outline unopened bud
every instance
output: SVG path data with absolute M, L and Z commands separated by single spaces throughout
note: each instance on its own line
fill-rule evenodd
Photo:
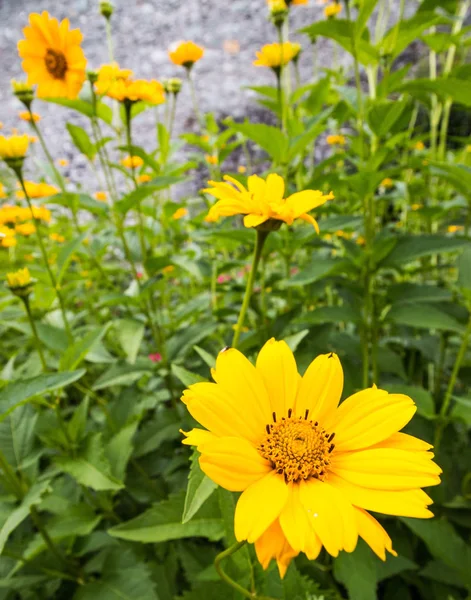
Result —
M 114 11 L 114 6 L 109 2 L 105 0 L 100 1 L 100 12 L 104 18 L 105 17 L 108 21 L 110 19 Z
M 34 88 L 26 82 L 22 82 L 14 80 L 12 80 L 11 83 L 13 94 L 29 109 L 34 99 Z

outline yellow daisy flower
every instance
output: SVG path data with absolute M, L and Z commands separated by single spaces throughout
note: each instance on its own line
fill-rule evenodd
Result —
M 3 183 L 0 182 L 0 199 L 6 198 L 7 196 Z
M 29 270 L 26 267 L 15 272 L 7 273 L 6 277 L 8 286 L 11 289 L 23 288 L 28 286 L 33 283 Z
M 432 460 L 430 445 L 410 435 L 399 432 L 415 414 L 416 406 L 410 397 L 400 394 L 391 394 L 374 386 L 350 396 L 339 406 L 343 385 L 343 371 L 338 357 L 334 353 L 318 356 L 300 377 L 294 357 L 286 343 L 271 339 L 262 347 L 254 367 L 237 349 L 226 349 L 219 354 L 212 375 L 215 383 L 204 382 L 191 385 L 184 393 L 182 399 L 190 413 L 206 430 L 195 428 L 186 434 L 184 444 L 196 445 L 201 454 L 199 462 L 204 473 L 219 485 L 231 491 L 241 492 L 235 511 L 235 536 L 237 540 L 254 543 L 258 558 L 265 569 L 274 557 L 283 577 L 292 558 L 302 551 L 313 561 L 323 547 L 334 557 L 342 550 L 353 552 L 360 536 L 381 559 L 385 560 L 387 551 L 395 555 L 389 535 L 367 510 L 393 515 L 428 518 L 433 516 L 427 507 L 432 501 L 420 488 L 439 484 L 441 470 Z
M 23 111 L 19 113 L 19 118 L 24 121 L 29 122 L 33 120 L 34 122 L 38 122 L 41 120 L 41 116 L 39 114 L 35 113 L 31 113 L 28 111 Z
M 62 167 L 67 167 L 69 165 L 69 161 L 67 159 L 61 158 L 57 160 L 57 164 Z
M 246 169 L 247 170 L 245 166 L 243 165 L 239 165 L 237 169 L 238 173 L 242 174 L 246 173 Z
M 419 140 L 415 143 L 414 148 L 419 151 L 423 151 L 425 149 L 425 145 L 424 142 Z
M 218 163 L 218 156 L 216 155 L 210 155 L 206 154 L 204 158 L 207 163 L 213 165 L 217 165 Z
M 461 225 L 451 225 L 447 227 L 447 232 L 450 233 L 456 233 L 464 230 L 464 227 Z
M 173 213 L 172 217 L 174 220 L 178 220 L 182 218 L 187 215 L 188 215 L 188 211 L 186 208 L 182 207 L 178 209 Z
M 44 183 L 36 183 L 32 181 L 24 181 L 27 194 L 31 198 L 41 198 L 55 195 L 59 193 L 59 190 L 55 186 Z M 21 199 L 25 197 L 23 190 L 19 190 L 16 192 L 16 196 Z
M 163 268 L 162 269 L 162 273 L 166 275 L 167 275 L 171 273 L 175 270 L 175 266 L 173 265 L 169 265 Z
M 56 18 L 51 18 L 49 12 L 45 11 L 41 14 L 34 13 L 29 15 L 29 25 L 22 30 L 26 39 L 18 42 L 19 55 L 23 59 L 22 67 L 28 77 L 28 84 L 37 84 L 37 97 L 63 97 L 73 99 L 77 97 L 85 79 L 86 59 L 80 45 L 83 37 L 79 29 L 71 30 L 69 20 L 65 18 L 60 24 Z
M 141 157 L 135 156 L 127 156 L 120 161 L 122 165 L 126 168 L 137 168 L 141 167 L 144 163 L 143 159 Z
M 163 85 L 158 80 L 142 80 L 119 79 L 109 83 L 106 93 L 107 96 L 121 102 L 127 101 L 132 102 L 143 101 L 154 105 L 165 103 L 165 98 Z
M 106 202 L 107 200 L 107 192 L 105 191 L 97 191 L 94 195 L 96 200 L 97 200 L 101 202 Z
M 390 178 L 385 178 L 382 180 L 380 185 L 385 188 L 392 188 L 394 185 L 394 181 Z
M 65 237 L 58 233 L 54 232 L 50 234 L 49 237 L 52 241 L 55 241 L 59 243 L 63 243 L 65 241 Z
M 150 181 L 151 181 L 152 177 L 148 174 L 142 174 L 137 177 L 138 182 L 142 183 L 146 183 Z
M 267 44 L 262 47 L 261 50 L 256 52 L 257 59 L 253 63 L 254 66 L 260 66 L 274 68 L 278 68 L 282 65 L 285 65 L 295 58 L 300 53 L 301 49 L 300 44 L 287 41 L 282 46 L 278 43 Z
M 182 41 L 176 43 L 169 49 L 168 54 L 171 61 L 175 64 L 186 68 L 190 68 L 199 60 L 204 56 L 204 48 L 191 41 Z
M 17 245 L 17 242 L 14 230 L 7 227 L 3 225 L 0 225 L 0 247 L 8 248 L 9 247 L 13 247 Z
M 31 235 L 36 232 L 36 227 L 31 223 L 24 223 L 20 224 L 16 224 L 15 229 L 16 233 L 24 236 L 27 237 Z
M 0 136 L 0 158 L 7 159 L 16 159 L 25 157 L 28 149 L 29 141 L 28 135 L 24 134 L 22 135 L 13 135 L 9 137 Z
M 249 176 L 247 180 L 248 190 L 236 180 L 228 175 L 224 176 L 225 182 L 208 181 L 212 187 L 203 190 L 219 200 L 209 211 L 206 221 L 213 222 L 222 217 L 240 214 L 246 215 L 243 222 L 246 227 L 256 227 L 269 220 L 283 221 L 290 225 L 298 218 L 310 223 L 319 231 L 318 224 L 308 212 L 322 205 L 328 200 L 334 198 L 334 194 L 323 195 L 321 191 L 307 190 L 293 194 L 285 199 L 285 184 L 283 178 L 276 174 L 269 174 L 266 180 L 256 175 Z
M 324 12 L 324 16 L 327 18 L 333 18 L 341 12 L 342 8 L 342 7 L 339 3 L 335 3 L 325 7 Z
M 345 145 L 346 143 L 346 139 L 344 135 L 338 134 L 327 135 L 326 140 L 327 144 L 332 146 L 337 145 Z

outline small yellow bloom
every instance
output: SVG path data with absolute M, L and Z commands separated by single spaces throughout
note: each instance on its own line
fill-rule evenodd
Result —
M 31 235 L 36 232 L 36 227 L 31 223 L 23 223 L 21 224 L 17 224 L 15 227 L 16 234 L 17 233 L 26 237 L 27 237 Z
M 59 243 L 63 243 L 65 241 L 65 237 L 58 233 L 54 232 L 50 234 L 49 237 L 52 241 L 55 241 Z
M 17 241 L 15 237 L 11 236 L 10 237 L 6 236 L 8 237 L 1 238 L 1 246 L 5 248 L 15 247 L 17 245 Z
M 422 208 L 423 206 L 423 205 L 419 203 L 415 203 L 411 205 L 411 209 L 412 211 L 416 211 Z
M 4 185 L 0 182 L 0 199 L 6 198 L 7 196 L 6 192 L 5 191 Z
M 344 135 L 338 134 L 331 134 L 333 135 L 328 135 L 326 139 L 327 144 L 332 146 L 337 145 L 342 146 L 346 144 L 346 139 Z
M 309 0 L 289 0 L 288 3 L 288 5 L 307 5 Z
M 115 81 L 110 81 L 102 83 L 98 80 L 97 85 L 99 90 L 104 90 L 99 93 L 105 93 L 109 97 L 122 102 L 126 101 L 133 102 L 141 101 L 156 105 L 161 104 L 165 101 L 164 87 L 158 80 L 149 80 L 116 79 Z
M 204 48 L 191 41 L 180 41 L 182 42 L 177 42 L 171 46 L 168 52 L 170 60 L 175 64 L 189 69 L 199 60 L 204 56 Z
M 38 142 L 38 140 L 37 136 L 28 136 L 29 138 L 29 142 L 33 144 Z
M 335 235 L 340 238 L 349 239 L 350 239 L 353 237 L 353 233 L 349 232 L 346 232 L 342 230 L 339 230 L 335 232 Z
M 162 269 L 162 273 L 165 275 L 167 275 L 173 272 L 175 269 L 174 265 L 168 265 Z
M 471 144 L 470 144 L 466 146 L 465 150 L 467 153 L 471 153 Z
M 37 93 L 39 98 L 56 97 L 63 97 L 73 99 L 77 97 L 85 78 L 86 59 L 80 45 L 83 37 L 79 29 L 71 30 L 69 20 L 65 19 L 59 24 L 57 19 L 50 17 L 49 12 L 45 11 L 41 14 L 33 13 L 29 15 L 29 25 L 23 29 L 25 39 L 18 42 L 19 55 L 23 59 L 22 67 L 28 77 L 28 84 L 38 84 Z
M 24 134 L 22 135 L 13 135 L 8 137 L 0 136 L 0 158 L 7 159 L 20 159 L 25 157 L 27 153 L 29 142 L 28 135 Z
M 23 288 L 30 285 L 33 281 L 29 271 L 26 267 L 15 272 L 7 273 L 7 284 L 10 289 Z
M 182 207 L 178 209 L 173 213 L 172 217 L 174 220 L 178 220 L 188 215 L 188 211 L 186 208 Z
M 67 159 L 61 158 L 57 160 L 58 165 L 62 167 L 67 167 L 69 165 L 69 161 Z
M 382 180 L 380 185 L 385 188 L 392 188 L 394 185 L 394 181 L 390 178 L 385 178 Z
M 106 202 L 107 200 L 107 192 L 105 191 L 97 191 L 94 195 L 95 199 L 101 202 Z
M 19 118 L 24 121 L 30 122 L 31 121 L 38 122 L 41 120 L 41 116 L 39 114 L 35 113 L 31 113 L 28 111 L 23 111 L 19 113 Z
M 366 241 L 364 237 L 364 236 L 359 235 L 356 239 L 356 243 L 361 246 L 365 245 Z
M 238 173 L 243 174 L 245 173 L 247 169 L 246 168 L 244 165 L 239 165 L 237 171 L 238 169 Z
M 324 16 L 327 18 L 333 18 L 341 12 L 342 8 L 342 7 L 339 3 L 335 3 L 329 5 L 324 8 Z
M 25 254 L 23 258 L 24 258 L 25 261 L 29 262 L 33 262 L 34 258 L 33 254 L 29 253 L 27 254 Z
M 200 138 L 203 142 L 208 142 L 210 138 L 209 135 L 201 135 Z
M 247 326 L 243 326 L 241 329 L 241 332 L 245 333 L 249 331 L 249 328 Z M 232 328 L 235 332 L 237 329 L 237 324 L 233 324 L 232 327 Z M 267 289 L 266 291 L 268 291 Z
M 424 142 L 422 141 L 417 141 L 414 146 L 414 148 L 418 151 L 423 151 L 425 148 Z
M 138 182 L 142 183 L 146 183 L 152 180 L 152 177 L 148 174 L 142 174 L 137 177 Z
M 0 225 L 0 246 L 6 248 L 16 246 L 17 242 L 15 235 L 16 231 L 10 228 Z
M 120 161 L 122 165 L 126 168 L 137 168 L 141 167 L 144 163 L 143 159 L 141 157 L 135 156 L 127 156 Z
M 447 232 L 450 233 L 456 233 L 464 230 L 464 227 L 460 225 L 451 225 L 447 227 Z
M 29 198 L 42 198 L 52 196 L 58 194 L 59 192 L 58 188 L 55 187 L 46 183 L 37 183 L 30 181 L 25 181 L 25 187 Z M 21 189 L 16 192 L 16 196 L 21 199 L 25 197 L 24 193 L 25 192 Z
M 278 43 L 267 44 L 262 47 L 261 50 L 256 52 L 257 59 L 253 63 L 254 66 L 258 66 L 269 67 L 275 69 L 279 69 L 280 66 L 285 65 L 298 56 L 301 50 L 300 44 L 287 41 L 281 45 Z
M 218 163 L 218 156 L 216 155 L 210 155 L 206 154 L 205 157 L 206 162 L 209 164 L 213 165 L 217 165 Z
M 401 431 L 412 418 L 417 407 L 408 395 L 390 393 L 375 386 L 353 394 L 340 404 L 345 379 L 339 357 L 332 352 L 315 358 L 301 377 L 293 354 L 286 343 L 272 338 L 261 349 L 254 365 L 238 350 L 229 347 L 218 354 L 212 374 L 214 382 L 195 383 L 183 392 L 182 400 L 191 415 L 201 426 L 185 433 L 184 444 L 196 446 L 200 453 L 199 464 L 203 472 L 216 484 L 232 492 L 241 492 L 235 509 L 234 530 L 236 541 L 253 543 L 259 561 L 265 570 L 275 558 L 282 578 L 292 559 L 302 551 L 311 560 L 315 560 L 323 548 L 334 557 L 342 550 L 353 552 L 360 536 L 384 562 L 387 552 L 396 556 L 390 537 L 382 526 L 368 511 L 418 518 L 434 517 L 428 507 L 432 501 L 421 488 L 440 484 L 441 468 L 434 463 L 430 444 Z
M 266 180 L 256 175 L 249 176 L 247 181 L 248 189 L 235 179 L 227 175 L 223 177 L 225 182 L 208 181 L 210 188 L 202 190 L 215 197 L 218 201 L 210 210 L 205 221 L 212 222 L 216 221 L 221 217 L 232 216 L 238 214 L 244 214 L 244 225 L 249 228 L 258 227 L 266 223 L 263 228 L 276 228 L 282 224 L 276 221 L 284 222 L 290 225 L 299 218 L 312 224 L 318 233 L 319 231 L 318 224 L 308 212 L 322 205 L 328 200 L 334 198 L 333 194 L 323 195 L 321 191 L 307 190 L 293 194 L 285 199 L 285 183 L 282 177 L 276 174 L 269 174 Z
M 0 130 L 3 129 L 4 126 L 2 122 L 0 122 Z

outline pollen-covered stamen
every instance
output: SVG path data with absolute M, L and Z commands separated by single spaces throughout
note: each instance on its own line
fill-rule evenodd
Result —
M 289 409 L 287 418 L 283 417 L 277 421 L 274 412 L 273 417 L 274 423 L 270 423 L 266 427 L 267 434 L 257 449 L 263 457 L 271 462 L 277 473 L 283 474 L 286 482 L 295 482 L 302 479 L 306 480 L 312 477 L 322 480 L 326 478 L 326 472 L 330 462 L 330 455 L 335 446 L 332 442 L 335 434 L 327 432 L 315 422 L 307 419 L 307 414 L 303 417 L 292 417 L 292 409 Z

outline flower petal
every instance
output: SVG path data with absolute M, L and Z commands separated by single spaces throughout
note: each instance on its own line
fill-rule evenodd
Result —
M 312 479 L 300 482 L 300 498 L 303 505 L 309 514 L 313 528 L 328 552 L 333 556 L 337 556 L 340 550 L 353 551 L 356 545 L 358 535 L 354 516 L 353 505 L 343 496 L 341 492 L 329 483 Z
M 299 380 L 299 376 L 294 355 L 285 341 L 276 341 L 273 337 L 265 343 L 259 353 L 256 362 L 256 369 L 261 375 L 268 393 L 272 411 L 279 417 L 287 416 L 289 409 L 294 409 Z
M 393 434 L 389 437 L 374 445 L 374 448 L 394 448 L 412 451 L 427 451 L 433 449 L 432 445 L 422 440 L 411 435 L 399 432 Z
M 222 437 L 205 442 L 200 446 L 202 454 L 199 461 L 202 470 L 209 478 L 222 487 L 231 491 L 242 491 L 272 471 L 270 463 L 261 456 L 251 443 L 244 439 L 232 437 Z
M 322 547 L 321 541 L 315 532 L 310 515 L 301 503 L 300 494 L 300 486 L 296 484 L 291 484 L 290 487 L 291 492 L 287 502 L 280 516 L 280 524 L 288 542 L 293 549 L 298 552 L 304 552 L 311 561 L 316 559 Z
M 329 483 L 339 489 L 345 497 L 349 499 L 352 504 L 358 507 L 373 511 L 391 515 L 424 518 L 428 518 L 433 517 L 433 513 L 429 511 L 426 507 L 432 503 L 430 497 L 422 490 L 418 489 L 395 491 L 382 490 L 367 488 L 352 483 L 330 472 L 329 477 Z
M 285 187 L 285 183 L 282 177 L 274 173 L 268 175 L 266 182 L 266 197 L 268 202 L 278 202 L 283 199 Z
M 277 518 L 268 528 L 255 542 L 255 548 L 258 560 L 265 571 L 274 557 L 277 561 L 280 577 L 283 578 L 291 561 L 298 553 L 291 548 L 284 535 L 279 523 Z
M 386 550 L 393 555 L 397 557 L 397 553 L 392 548 L 392 542 L 390 537 L 378 521 L 367 512 L 359 508 L 354 509 L 357 527 L 360 537 L 368 544 L 378 557 L 385 561 L 386 559 Z
M 369 449 L 352 452 L 332 452 L 330 470 L 344 479 L 354 484 L 375 489 L 394 490 L 405 490 L 436 485 L 440 483 L 439 475 L 442 471 L 432 460 L 433 454 L 423 452 L 417 453 L 399 449 L 380 448 L 376 449 Z
M 268 219 L 268 216 L 264 215 L 253 214 L 249 214 L 244 217 L 244 226 L 248 228 L 255 227 L 264 222 Z
M 186 432 L 182 430 L 179 431 L 186 436 L 182 443 L 188 445 L 194 445 L 199 449 L 200 446 L 206 442 L 211 441 L 219 438 L 212 433 L 208 431 L 197 428 L 193 428 L 190 432 Z
M 340 400 L 343 387 L 343 371 L 337 355 L 333 353 L 318 356 L 309 366 L 302 379 L 298 393 L 295 411 L 296 415 L 304 417 L 307 410 L 309 411 L 309 419 L 318 421 L 323 427 L 328 415 L 335 410 Z
M 295 219 L 315 208 L 322 205 L 327 201 L 334 198 L 333 194 L 324 195 L 321 191 L 315 190 L 305 190 L 291 195 L 286 200 L 286 204 L 292 208 L 294 213 Z
M 273 471 L 262 479 L 249 486 L 242 494 L 238 500 L 235 512 L 235 536 L 238 541 L 246 540 L 251 543 L 258 539 L 281 513 L 289 497 L 289 488 L 284 481 L 283 477 Z
M 416 406 L 410 397 L 400 394 L 390 394 L 383 390 L 374 387 L 359 392 L 349 397 L 340 405 L 332 418 L 333 420 L 325 425 L 331 431 L 335 431 L 335 440 L 336 450 L 355 450 L 368 447 L 384 440 L 404 427 L 410 421 L 416 410 Z

